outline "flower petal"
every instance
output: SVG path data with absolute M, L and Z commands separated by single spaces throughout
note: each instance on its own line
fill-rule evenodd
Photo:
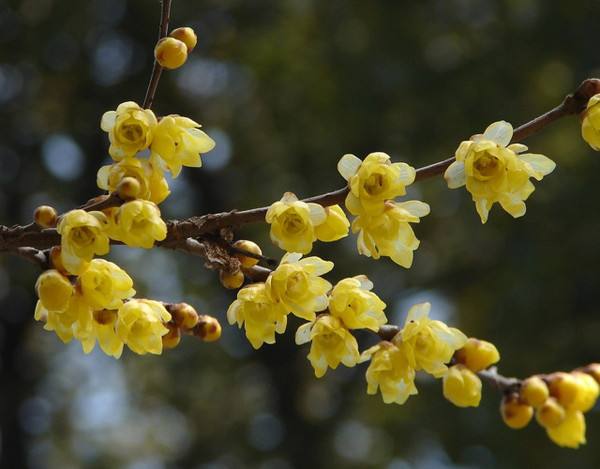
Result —
M 444 174 L 444 177 L 447 182 L 449 188 L 452 189 L 458 188 L 464 186 L 466 182 L 465 169 L 464 162 L 460 161 L 455 161 L 447 168 Z
M 355 175 L 363 161 L 351 154 L 346 154 L 340 159 L 338 163 L 337 168 L 339 172 L 345 180 L 349 180 L 353 175 Z
M 505 121 L 499 121 L 494 123 L 487 127 L 483 135 L 483 139 L 490 140 L 502 146 L 506 147 L 510 142 L 512 138 L 513 132 L 513 128 L 511 124 Z

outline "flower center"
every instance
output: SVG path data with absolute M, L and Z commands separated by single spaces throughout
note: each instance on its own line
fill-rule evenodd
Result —
M 485 153 L 474 162 L 473 166 L 475 170 L 475 177 L 480 180 L 488 180 L 498 175 L 502 168 L 500 160 L 496 157 L 487 153 Z
M 375 173 L 370 175 L 366 180 L 364 184 L 364 189 L 369 195 L 374 196 L 382 192 L 385 188 L 385 184 L 386 180 L 382 174 Z
M 131 122 L 127 122 L 122 125 L 120 131 L 120 135 L 126 142 L 131 144 L 139 142 L 144 137 L 144 132 L 142 126 L 138 122 L 135 121 Z
M 286 216 L 283 223 L 285 231 L 289 234 L 295 235 L 301 233 L 305 228 L 305 224 L 301 216 L 300 217 L 297 213 L 293 213 Z

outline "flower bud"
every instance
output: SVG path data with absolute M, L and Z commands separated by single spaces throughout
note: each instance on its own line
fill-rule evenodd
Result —
M 66 310 L 68 306 L 74 290 L 72 285 L 69 279 L 56 270 L 51 269 L 42 273 L 38 278 L 36 285 L 36 290 L 43 307 L 52 312 L 62 312 Z
M 584 367 L 582 371 L 589 374 L 600 384 L 600 363 L 593 363 Z
M 120 198 L 125 201 L 136 199 L 140 193 L 141 187 L 140 182 L 136 178 L 132 177 L 124 177 L 119 183 L 117 187 L 117 192 Z
M 166 37 L 159 40 L 154 51 L 156 61 L 163 67 L 169 69 L 175 69 L 181 67 L 186 62 L 188 53 L 186 45 L 181 41 L 172 37 Z
M 534 412 L 532 407 L 519 401 L 520 400 L 518 394 L 511 394 L 504 397 L 502 400 L 500 409 L 502 417 L 506 425 L 514 429 L 521 429 L 528 425 L 532 418 Z
M 225 288 L 232 289 L 238 289 L 243 285 L 244 281 L 244 275 L 242 271 L 237 271 L 232 274 L 225 272 L 223 269 L 220 273 L 220 281 Z
M 455 355 L 457 362 L 463 364 L 473 372 L 477 372 L 487 368 L 493 364 L 498 362 L 500 358 L 498 350 L 492 343 L 474 338 L 469 338 L 463 348 L 457 351 Z
M 259 246 L 255 243 L 251 241 L 247 240 L 237 240 L 233 245 L 234 248 L 238 249 L 257 255 L 262 255 L 262 251 Z M 258 263 L 258 259 L 251 257 L 245 255 L 240 253 L 236 253 L 235 256 L 241 263 L 242 266 L 247 268 L 252 267 Z
M 206 342 L 213 342 L 219 339 L 221 335 L 221 326 L 217 319 L 213 317 L 205 315 L 201 315 L 198 323 L 193 329 L 193 334 L 197 337 Z
M 190 305 L 186 303 L 178 303 L 170 306 L 168 310 L 171 314 L 176 325 L 181 328 L 186 329 L 192 329 L 198 322 L 199 316 L 195 309 Z
M 549 396 L 549 391 L 545 382 L 539 376 L 533 376 L 524 380 L 521 386 L 520 393 L 521 399 L 526 403 L 536 408 L 539 407 L 545 403 Z
M 166 323 L 165 326 L 169 331 L 166 334 L 162 336 L 162 345 L 164 349 L 172 349 L 176 347 L 180 343 L 181 337 L 181 332 L 179 328 L 175 325 L 171 323 Z
M 597 94 L 588 101 L 587 107 L 583 114 L 582 127 L 582 138 L 595 150 L 600 150 L 600 94 Z
M 181 27 L 177 28 L 170 33 L 169 36 L 174 38 L 182 42 L 186 45 L 188 54 L 193 50 L 197 43 L 197 37 L 193 29 L 189 27 Z
M 57 220 L 57 214 L 56 210 L 52 207 L 45 205 L 41 205 L 35 209 L 34 214 L 34 222 L 38 225 L 43 228 L 51 228 L 56 226 Z
M 541 426 L 545 428 L 551 428 L 560 424 L 564 421 L 566 414 L 565 410 L 558 402 L 555 398 L 551 397 L 545 401 L 543 405 L 538 408 L 536 414 L 536 419 Z
M 50 250 L 49 255 L 50 263 L 51 267 L 58 271 L 64 275 L 68 275 L 68 271 L 64 267 L 62 259 L 62 250 L 60 246 L 53 246 Z
M 562 406 L 566 408 L 570 406 L 575 400 L 579 391 L 580 385 L 577 379 L 571 374 L 563 372 L 558 372 L 548 376 L 548 385 L 550 393 Z
M 579 387 L 577 395 L 575 399 L 568 408 L 568 410 L 578 410 L 584 412 L 586 412 L 593 408 L 600 393 L 600 386 L 591 375 L 585 373 L 580 371 L 575 371 L 571 373 L 579 383 Z
M 444 397 L 458 407 L 467 407 L 471 406 L 476 407 L 479 405 L 481 398 L 481 391 L 482 383 L 478 376 L 470 370 L 462 365 L 456 365 L 449 368 L 443 378 L 443 393 Z

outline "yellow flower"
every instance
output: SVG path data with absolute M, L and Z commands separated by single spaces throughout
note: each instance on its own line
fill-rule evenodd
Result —
M 353 222 L 352 229 L 354 233 L 359 232 L 357 243 L 358 253 L 377 260 L 382 256 L 388 256 L 398 265 L 408 268 L 412 265 L 414 252 L 420 244 L 409 223 L 418 223 L 421 217 L 426 216 L 429 212 L 429 205 L 419 201 L 410 201 L 399 203 L 391 201 L 385 201 L 383 212 L 373 216 L 365 215 L 357 216 Z
M 383 341 L 363 352 L 360 358 L 360 363 L 370 359 L 371 361 L 366 373 L 366 377 L 368 385 L 367 390 L 367 394 L 376 394 L 378 389 L 380 389 L 384 403 L 391 403 L 404 404 L 410 396 L 418 393 L 414 383 L 415 371 L 410 365 L 406 357 L 401 348 L 397 347 L 393 342 Z
M 271 225 L 270 234 L 271 240 L 282 249 L 288 252 L 297 252 L 302 254 L 306 254 L 310 252 L 312 248 L 312 243 L 317 239 L 314 227 L 326 221 L 326 213 L 323 207 L 315 203 L 307 203 L 298 200 L 296 196 L 290 192 L 286 192 L 280 201 L 273 203 L 269 208 L 266 214 L 266 222 Z
M 123 304 L 118 311 L 118 317 L 116 323 L 116 332 L 121 341 L 125 343 L 132 351 L 138 354 L 143 354 L 147 353 L 158 354 L 162 354 L 162 336 L 168 333 L 168 329 L 163 325 L 171 319 L 171 316 L 161 302 L 143 299 L 133 299 Z
M 36 320 L 45 322 L 44 329 L 50 331 L 54 331 L 61 340 L 65 343 L 70 342 L 74 336 L 78 338 L 75 332 L 80 324 L 86 324 L 91 316 L 91 308 L 85 303 L 80 295 L 74 293 L 71 297 L 68 308 L 64 312 L 51 311 L 47 310 L 43 305 L 41 301 L 37 301 L 34 317 Z
M 309 257 L 301 260 L 302 255 L 297 253 L 286 253 L 277 269 L 270 274 L 266 282 L 266 292 L 271 301 L 281 304 L 285 310 L 309 321 L 315 320 L 316 312 L 326 309 L 328 304 L 327 293 L 331 288 L 331 284 L 320 276 L 332 270 L 334 266 L 333 262 L 323 260 L 318 257 Z
M 101 349 L 108 355 L 117 358 L 121 356 L 124 344 L 120 337 L 117 334 L 115 327 L 117 322 L 118 314 L 117 310 L 100 310 L 95 312 L 89 318 L 87 322 L 83 324 L 80 321 L 75 328 L 75 335 L 81 342 L 84 353 L 88 354 L 93 350 L 97 340 Z
M 458 363 L 463 364 L 473 372 L 478 372 L 489 367 L 500 360 L 500 355 L 496 347 L 492 343 L 474 338 L 469 338 L 463 347 L 456 352 L 455 357 Z
M 364 275 L 344 279 L 337 283 L 330 294 L 329 303 L 329 310 L 332 315 L 339 318 L 348 329 L 357 329 L 366 328 L 376 332 L 381 325 L 385 324 L 387 321 L 384 311 L 386 304 L 374 293 L 370 291 L 373 287 L 373 283 Z
M 123 299 L 132 297 L 135 293 L 132 280 L 127 273 L 114 263 L 101 259 L 93 259 L 85 270 L 79 275 L 79 284 L 81 288 L 82 295 L 85 300 L 94 310 L 109 309 L 118 309 L 123 303 Z
M 562 447 L 566 447 L 575 449 L 579 447 L 579 445 L 586 443 L 585 433 L 586 431 L 586 425 L 583 413 L 575 410 L 567 412 L 565 419 L 559 424 L 555 426 L 545 428 L 549 437 L 553 442 Z
M 539 181 L 546 175 L 552 172 L 556 165 L 552 160 L 541 154 L 523 153 L 528 150 L 526 146 L 518 143 L 509 145 L 513 134 L 513 127 L 503 120 L 490 125 L 482 135 L 474 135 L 471 140 L 462 142 L 456 152 L 456 161 L 449 166 L 444 175 L 450 189 L 465 186 L 471 194 L 482 223 L 486 223 L 490 209 L 498 201 L 504 210 L 516 218 L 524 215 L 526 210 L 525 201 L 535 188 L 528 178 L 532 177 Z
M 167 181 L 159 167 L 149 161 L 135 158 L 127 158 L 114 164 L 102 166 L 97 174 L 97 184 L 99 188 L 109 191 L 116 191 L 121 181 L 126 177 L 131 177 L 135 179 L 139 182 L 140 188 L 137 198 L 148 200 L 157 204 L 161 203 L 170 193 Z
M 115 239 L 119 240 L 131 247 L 137 247 L 149 249 L 154 246 L 155 241 L 161 241 L 166 238 L 167 230 L 166 223 L 162 220 L 159 208 L 154 203 L 144 200 L 135 200 L 124 204 L 118 209 L 114 215 L 114 222 L 118 227 Z
M 299 327 L 295 335 L 296 344 L 300 345 L 312 341 L 308 358 L 314 369 L 315 375 L 318 379 L 326 373 L 328 366 L 335 370 L 340 363 L 352 368 L 359 360 L 358 344 L 355 338 L 344 326 L 338 318 L 330 315 L 322 315 L 315 320 L 317 321 L 307 323 Z
M 444 397 L 458 407 L 476 407 L 480 404 L 482 383 L 478 376 L 463 365 L 456 365 L 449 368 L 443 377 L 443 393 Z
M 110 142 L 109 153 L 115 160 L 120 160 L 127 157 L 134 156 L 137 152 L 148 148 L 152 140 L 154 131 L 157 125 L 157 120 L 153 112 L 148 109 L 142 109 L 139 105 L 134 102 L 129 101 L 120 104 L 115 111 L 108 111 L 102 116 L 101 123 L 102 130 L 108 133 Z
M 200 154 L 208 152 L 214 148 L 215 142 L 205 133 L 199 129 L 201 125 L 188 118 L 177 115 L 169 115 L 162 118 L 156 128 L 153 140 L 151 146 L 152 155 L 160 158 L 174 177 L 178 176 L 183 166 L 192 167 L 200 167 L 202 164 Z
M 330 242 L 338 240 L 347 236 L 348 235 L 350 223 L 343 210 L 338 204 L 333 206 L 325 207 L 326 218 L 324 222 L 316 226 L 315 233 L 318 240 L 325 242 Z
M 96 255 L 103 255 L 109 253 L 109 239 L 105 231 L 106 217 L 102 212 L 88 212 L 78 209 L 69 212 L 62 216 L 56 229 L 61 236 L 61 255 L 64 266 L 69 273 L 76 274 Z
M 354 155 L 348 154 L 343 156 L 338 163 L 338 171 L 348 182 L 350 191 L 346 199 L 346 206 L 353 215 L 377 215 L 383 211 L 385 201 L 406 194 L 405 187 L 413 183 L 416 175 L 415 169 L 405 163 L 391 163 L 390 157 L 386 153 L 377 152 L 369 154 L 363 162 Z
M 255 283 L 247 286 L 238 291 L 237 298 L 229 307 L 227 313 L 227 317 L 229 324 L 237 323 L 240 328 L 244 325 L 246 336 L 253 347 L 257 349 L 261 347 L 263 343 L 271 344 L 275 343 L 275 332 L 281 334 L 285 331 L 287 324 L 287 313 L 284 307 L 280 303 L 276 303 L 271 300 L 267 294 L 265 283 Z
M 582 138 L 595 150 L 600 152 L 600 94 L 595 94 L 588 102 L 586 110 L 583 114 L 582 129 Z
M 431 320 L 428 316 L 431 307 L 429 303 L 416 304 L 409 310 L 406 322 L 401 332 L 401 338 L 411 365 L 417 370 L 423 370 L 436 377 L 441 377 L 449 369 L 446 365 L 451 359 L 455 351 L 463 347 L 467 340 L 466 336 L 457 329 L 449 327 L 441 321 Z
M 56 270 L 52 269 L 44 272 L 39 276 L 36 285 L 36 290 L 41 304 L 46 309 L 53 312 L 64 312 L 68 307 L 74 291 L 73 287 L 69 279 Z

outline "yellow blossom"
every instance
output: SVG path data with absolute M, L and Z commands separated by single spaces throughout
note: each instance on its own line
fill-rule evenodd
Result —
M 159 208 L 154 203 L 144 200 L 136 200 L 123 204 L 114 214 L 114 223 L 118 226 L 117 230 L 111 229 L 111 235 L 131 247 L 137 247 L 149 249 L 153 247 L 155 241 L 160 241 L 166 238 L 167 230 L 165 222 L 162 220 Z
M 123 341 L 117 334 L 115 327 L 117 322 L 118 314 L 117 310 L 108 310 L 104 310 L 94 311 L 93 315 L 89 317 L 87 322 L 83 323 L 78 323 L 75 328 L 75 335 L 81 342 L 84 353 L 88 354 L 93 350 L 97 341 L 101 349 L 108 355 L 116 358 L 120 358 L 124 345 Z
M 326 221 L 326 213 L 323 207 L 315 203 L 306 203 L 297 199 L 297 198 L 292 192 L 286 192 L 280 201 L 273 203 L 269 208 L 266 214 L 266 222 L 271 225 L 270 234 L 271 240 L 282 249 L 288 252 L 297 252 L 302 254 L 306 254 L 310 252 L 312 248 L 312 243 L 317 239 L 314 227 Z
M 139 182 L 140 188 L 136 198 L 148 200 L 157 204 L 161 203 L 170 193 L 167 181 L 157 164 L 153 164 L 147 160 L 142 160 L 135 158 L 126 158 L 114 164 L 102 166 L 97 174 L 97 184 L 99 188 L 109 191 L 116 191 L 121 181 L 127 177 L 131 177 Z
M 80 273 L 79 279 L 82 295 L 85 300 L 94 310 L 109 309 L 118 309 L 123 303 L 123 299 L 132 297 L 135 293 L 132 280 L 127 273 L 114 263 L 101 259 L 93 259 L 84 271 Z
M 316 226 L 315 233 L 318 240 L 325 242 L 330 242 L 338 240 L 347 236 L 348 235 L 350 223 L 343 210 L 338 204 L 333 206 L 325 207 L 326 218 L 324 222 Z
M 357 243 L 358 253 L 377 260 L 382 256 L 388 256 L 398 265 L 408 268 L 413 264 L 413 253 L 420 245 L 409 223 L 418 223 L 421 217 L 426 216 L 429 212 L 429 205 L 419 201 L 410 201 L 399 203 L 391 201 L 386 201 L 382 212 L 375 216 L 361 215 L 355 218 L 352 225 L 352 230 L 359 233 Z
M 269 297 L 264 283 L 255 283 L 247 286 L 238 291 L 237 298 L 229 307 L 227 313 L 227 317 L 229 324 L 237 323 L 240 328 L 244 325 L 246 336 L 252 346 L 256 349 L 260 348 L 263 343 L 271 344 L 275 343 L 275 332 L 281 334 L 285 331 L 287 324 L 287 312 L 281 304 L 273 302 Z
M 443 391 L 444 397 L 458 407 L 476 407 L 480 404 L 482 383 L 478 376 L 463 365 L 456 365 L 449 368 L 443 376 Z
M 428 316 L 431 307 L 430 303 L 422 303 L 412 307 L 409 311 L 404 327 L 401 331 L 402 341 L 411 365 L 417 370 L 421 369 L 436 377 L 441 377 L 448 369 L 446 365 L 451 359 L 455 351 L 463 347 L 467 340 L 466 336 L 456 328 L 451 328 L 439 320 L 431 320 Z
M 116 332 L 121 341 L 125 343 L 132 351 L 138 354 L 143 354 L 147 353 L 158 354 L 162 354 L 162 341 L 161 337 L 169 332 L 164 324 L 170 320 L 171 316 L 161 302 L 143 299 L 133 299 L 123 304 L 118 311 L 118 317 L 116 323 Z
M 162 118 L 157 126 L 151 146 L 152 155 L 161 159 L 174 177 L 178 176 L 183 166 L 192 167 L 200 167 L 202 163 L 200 155 L 214 149 L 215 143 L 207 134 L 200 130 L 201 125 L 188 118 L 177 115 L 169 115 Z
M 349 367 L 353 367 L 359 360 L 358 344 L 355 338 L 344 326 L 339 318 L 329 315 L 322 315 L 316 319 L 316 321 L 307 323 L 299 327 L 295 335 L 296 344 L 300 345 L 312 341 L 308 358 L 314 369 L 315 375 L 318 379 L 326 373 L 328 367 L 335 369 L 341 363 Z
M 134 156 L 136 153 L 149 147 L 152 140 L 154 131 L 157 125 L 157 120 L 153 112 L 148 109 L 142 109 L 139 105 L 134 102 L 129 101 L 120 104 L 115 111 L 108 111 L 102 116 L 101 123 L 102 130 L 108 133 L 110 142 L 109 154 L 116 160 L 120 160 L 127 157 Z
M 417 394 L 417 390 L 414 383 L 415 371 L 410 365 L 402 349 L 396 346 L 393 342 L 383 341 L 363 352 L 360 358 L 360 363 L 370 359 L 371 361 L 366 373 L 366 377 L 368 385 L 367 390 L 367 394 L 376 394 L 378 389 L 380 389 L 384 403 L 391 403 L 404 404 L 411 395 Z
M 384 312 L 386 305 L 376 294 L 372 292 L 373 284 L 366 276 L 361 275 L 354 277 L 344 279 L 337 283 L 330 294 L 329 303 L 329 310 L 332 315 L 339 318 L 347 328 L 352 329 L 366 328 L 376 332 L 382 324 L 388 322 Z
M 526 210 L 525 201 L 535 188 L 528 178 L 532 177 L 539 181 L 546 175 L 552 172 L 556 165 L 552 160 L 541 154 L 523 153 L 528 150 L 526 146 L 518 143 L 509 145 L 513 134 L 513 127 L 503 120 L 490 125 L 482 135 L 474 135 L 471 140 L 462 142 L 456 152 L 456 161 L 449 166 L 444 175 L 450 189 L 465 186 L 471 194 L 482 223 L 486 223 L 490 209 L 498 201 L 504 210 L 516 218 L 524 215 Z
M 75 334 L 78 324 L 86 324 L 91 316 L 91 310 L 80 295 L 75 294 L 71 296 L 68 308 L 64 312 L 51 311 L 47 310 L 43 305 L 41 301 L 37 301 L 34 317 L 36 320 L 45 322 L 44 329 L 50 331 L 54 331 L 63 342 L 67 343 L 73 339 L 73 337 L 80 338 Z
M 38 278 L 36 285 L 36 290 L 41 303 L 45 309 L 55 312 L 64 312 L 68 307 L 74 291 L 73 287 L 69 279 L 56 270 L 51 269 L 42 273 Z
M 109 239 L 105 230 L 106 221 L 106 216 L 101 212 L 88 212 L 78 209 L 69 212 L 62 216 L 56 229 L 61 236 L 61 256 L 64 267 L 72 274 L 78 274 L 81 269 L 96 255 L 103 255 L 109 253 Z
M 579 445 L 586 443 L 585 433 L 586 429 L 585 417 L 581 411 L 576 410 L 567 412 L 565 419 L 558 425 L 545 428 L 549 437 L 553 442 L 562 447 L 566 447 L 575 449 L 579 447 Z
M 581 130 L 583 139 L 595 150 L 600 151 L 600 94 L 595 94 L 588 102 L 587 107 L 583 114 L 582 128 Z
M 363 162 L 354 155 L 348 154 L 343 156 L 338 163 L 338 172 L 347 180 L 350 191 L 345 201 L 347 209 L 354 215 L 377 215 L 383 211 L 385 201 L 406 194 L 406 187 L 414 182 L 416 173 L 414 168 L 405 163 L 391 163 L 390 157 L 386 154 L 381 152 L 370 153 Z
M 286 311 L 310 321 L 314 320 L 317 312 L 326 309 L 328 304 L 327 293 L 331 288 L 331 284 L 320 276 L 332 270 L 334 266 L 333 262 L 323 260 L 318 257 L 310 257 L 303 259 L 301 254 L 295 253 L 286 253 L 277 269 L 270 274 L 266 282 L 266 293 L 273 302 L 281 304 Z

